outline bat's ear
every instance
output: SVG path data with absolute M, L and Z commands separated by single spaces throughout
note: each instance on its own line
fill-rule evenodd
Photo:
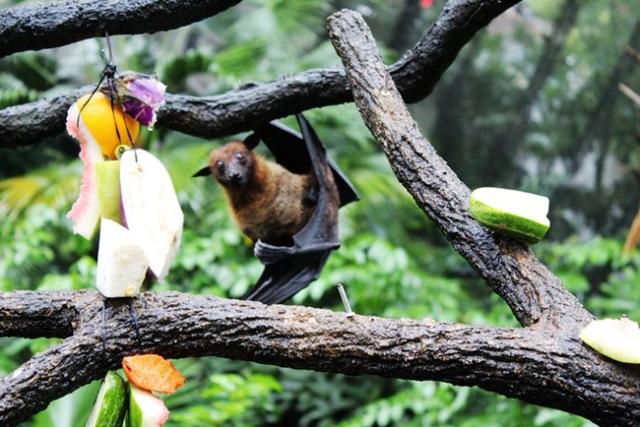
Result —
M 192 177 L 200 177 L 207 176 L 211 175 L 211 171 L 209 167 L 210 166 L 206 166 L 202 168 L 194 174 L 193 173 Z
M 247 136 L 243 142 L 248 149 L 253 150 L 259 143 L 260 142 L 260 138 L 258 134 L 254 132 L 253 132 L 248 136 Z

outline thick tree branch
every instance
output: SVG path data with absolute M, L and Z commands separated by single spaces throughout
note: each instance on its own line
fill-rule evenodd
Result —
M 542 320 L 567 317 L 570 324 L 580 324 L 592 318 L 578 302 L 533 254 L 526 246 L 509 239 L 496 236 L 473 220 L 468 211 L 470 191 L 457 177 L 431 145 L 421 134 L 405 105 L 381 59 L 372 36 L 363 19 L 355 13 L 342 11 L 330 17 L 328 26 L 331 39 L 345 66 L 357 106 L 367 125 L 387 156 L 396 175 L 418 204 L 441 229 L 456 250 L 462 254 L 508 304 L 520 322 L 527 326 Z
M 240 2 L 240 0 L 117 0 L 107 1 L 95 0 L 87 1 L 65 0 L 50 4 L 16 6 L 0 11 L 0 57 L 21 51 L 48 48 L 66 45 L 84 39 L 104 36 L 105 32 L 112 34 L 141 34 L 173 29 L 213 16 Z
M 205 138 L 218 137 L 252 129 L 256 125 L 312 108 L 343 103 L 352 99 L 344 73 L 338 70 L 311 70 L 289 78 L 236 90 L 220 95 L 208 97 L 197 97 L 181 95 L 168 95 L 166 105 L 159 110 L 158 126 Z M 521 0 L 450 0 L 437 20 L 414 47 L 406 53 L 400 61 L 390 67 L 392 75 L 406 101 L 415 102 L 428 95 L 442 74 L 453 61 L 462 47 L 481 29 L 495 17 Z M 0 149 L 39 143 L 45 138 L 63 132 L 67 108 L 84 91 L 77 91 L 69 94 L 0 110 Z
M 21 316 L 27 321 L 36 315 L 12 304 L 40 306 L 47 298 L 76 306 L 75 334 L 61 344 L 30 360 L 12 374 L 0 379 L 0 425 L 11 425 L 44 408 L 52 400 L 62 396 L 120 366 L 121 360 L 126 355 L 153 352 L 169 357 L 218 356 L 296 368 L 350 374 L 367 374 L 419 380 L 439 380 L 461 385 L 475 385 L 513 397 L 570 411 L 610 425 L 631 425 L 630 420 L 640 420 L 640 400 L 635 389 L 640 376 L 637 368 L 610 363 L 581 344 L 576 336 L 556 329 L 507 329 L 407 320 L 392 320 L 363 316 L 347 317 L 342 313 L 296 306 L 268 306 L 258 303 L 176 293 L 144 294 L 134 299 L 132 306 L 137 316 L 141 335 L 139 340 L 131 324 L 129 308 L 123 299 L 110 299 L 106 305 L 104 329 L 102 321 L 103 299 L 97 292 L 23 292 L 0 294 L 0 324 L 9 316 Z
M 71 335 L 78 318 L 78 309 L 75 302 L 81 299 L 70 294 L 19 292 L 15 292 L 2 294 L 0 301 L 0 336 L 47 337 L 65 338 Z

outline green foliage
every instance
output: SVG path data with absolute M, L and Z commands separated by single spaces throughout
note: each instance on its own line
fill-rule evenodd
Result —
M 280 383 L 272 376 L 258 373 L 236 374 L 229 373 L 227 374 L 214 374 L 209 376 L 208 385 L 199 391 L 190 393 L 189 404 L 184 411 L 179 410 L 172 412 L 171 424 L 181 426 L 205 425 L 210 426 L 233 426 L 242 427 L 255 425 L 255 420 L 267 417 L 270 413 L 278 411 L 272 396 L 282 390 Z M 181 399 L 180 394 L 167 400 L 170 405 L 176 399 Z M 199 394 L 195 401 L 190 396 Z

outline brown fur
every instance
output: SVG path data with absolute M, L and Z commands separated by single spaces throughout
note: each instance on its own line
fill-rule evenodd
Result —
M 315 179 L 310 175 L 293 174 L 278 164 L 267 160 L 252 151 L 241 142 L 231 142 L 213 151 L 209 158 L 209 165 L 214 177 L 224 188 L 232 216 L 243 232 L 254 241 L 259 239 L 272 244 L 281 244 L 304 227 L 312 213 L 315 205 L 309 201 L 308 194 L 315 184 Z M 239 184 L 225 181 L 228 177 L 224 174 L 230 170 L 235 171 L 241 175 Z M 239 164 L 236 153 L 242 153 L 245 160 L 244 164 Z M 224 172 L 219 171 L 217 162 L 224 162 Z

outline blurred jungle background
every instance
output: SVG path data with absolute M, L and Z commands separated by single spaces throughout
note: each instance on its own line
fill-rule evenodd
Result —
M 468 186 L 504 186 L 550 196 L 552 230 L 534 250 L 595 315 L 640 317 L 640 254 L 623 254 L 624 241 L 640 203 L 640 10 L 637 0 L 528 0 L 505 13 L 467 45 L 428 98 L 410 107 L 426 136 Z M 352 104 L 310 110 L 307 114 L 335 159 L 354 182 L 363 199 L 341 211 L 342 248 L 332 256 L 320 280 L 295 298 L 293 303 L 342 310 L 335 283 L 345 283 L 355 312 L 394 318 L 425 318 L 485 325 L 518 326 L 507 308 L 452 249 L 399 184 Z M 505 398 L 481 390 L 438 383 L 336 375 L 286 369 L 211 357 L 175 361 L 189 382 L 166 402 L 172 414 L 168 426 L 557 426 L 592 425 L 579 417 Z M 393 62 L 423 34 L 444 5 L 442 0 L 247 0 L 215 17 L 181 29 L 159 34 L 112 37 L 118 69 L 157 74 L 171 92 L 204 95 L 223 93 L 243 83 L 269 81 L 312 68 L 341 66 L 324 29 L 324 18 L 340 7 L 355 8 L 367 18 L 388 63 Z M 0 290 L 37 289 L 93 289 L 97 244 L 73 235 L 65 214 L 78 192 L 80 172 L 77 143 L 65 134 L 20 150 L 0 150 Z M 209 150 L 226 140 L 203 140 L 159 128 L 143 136 L 143 143 L 163 160 L 170 170 L 185 213 L 185 229 L 181 249 L 166 283 L 154 286 L 154 291 L 170 290 L 239 298 L 262 271 L 248 244 L 230 221 L 221 190 L 210 180 L 189 178 L 204 163 Z M 0 107 L 4 108 L 96 82 L 103 65 L 100 54 L 104 41 L 96 39 L 48 50 L 15 54 L 0 60 Z M 24 425 L 65 427 L 83 426 L 99 384 L 93 383 L 57 401 Z M 0 375 L 4 375 L 57 340 L 0 339 Z M 1 8 L 21 2 L 0 0 Z

